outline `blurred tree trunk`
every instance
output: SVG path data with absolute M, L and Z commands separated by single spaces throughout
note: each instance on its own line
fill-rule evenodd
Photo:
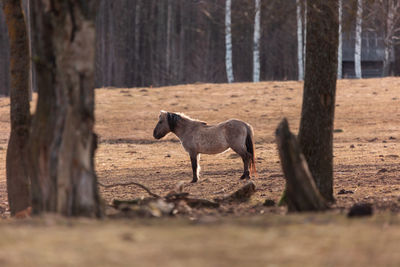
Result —
M 308 0 L 306 64 L 302 110 L 299 133 L 298 138 L 300 146 L 305 157 L 312 175 L 321 194 L 329 201 L 333 201 L 333 131 L 337 70 L 338 28 L 338 1 L 312 0 Z
M 9 42 L 7 34 L 7 27 L 4 16 L 2 6 L 2 1 L 0 1 L 0 57 L 0 96 L 9 96 L 10 79 L 9 64 L 10 60 L 9 56 L 10 56 Z
M 394 76 L 400 76 L 400 44 L 398 44 L 394 46 L 394 56 L 393 71 Z
M 68 216 L 102 216 L 93 159 L 97 140 L 93 132 L 94 120 L 94 90 L 93 86 L 94 66 L 94 54 L 95 30 L 93 21 L 97 4 L 95 0 L 87 1 L 70 0 L 66 1 L 55 1 L 37 0 L 32 2 L 32 20 L 33 58 L 36 66 L 39 95 L 37 107 L 32 124 L 30 148 L 30 158 L 32 162 L 31 176 L 32 180 L 32 204 L 34 213 L 53 212 Z
M 338 66 L 337 73 L 338 79 L 342 79 L 342 65 L 343 51 L 342 46 L 343 48 L 343 36 L 342 31 L 343 11 L 343 0 L 338 0 L 339 7 L 338 8 L 338 18 L 339 28 L 338 33 L 339 31 L 338 44 Z
M 11 79 L 10 94 L 11 110 L 10 114 L 11 118 L 11 131 L 7 150 L 6 163 L 7 184 L 8 198 L 11 214 L 14 215 L 30 206 L 29 180 L 28 169 L 29 164 L 28 159 L 28 147 L 30 120 L 29 93 L 29 51 L 28 40 L 25 21 L 20 0 L 3 0 L 3 9 L 5 16 L 9 34 L 10 52 L 10 67 Z
M 283 197 L 288 207 L 288 212 L 315 211 L 327 210 L 328 206 L 325 200 L 321 195 L 315 184 L 303 154 L 302 154 L 295 136 L 290 132 L 288 123 L 285 117 L 280 123 L 276 131 L 276 142 L 278 146 L 279 155 L 282 168 L 285 177 L 286 183 L 284 195 Z

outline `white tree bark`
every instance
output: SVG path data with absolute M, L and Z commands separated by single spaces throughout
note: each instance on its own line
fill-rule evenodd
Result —
M 259 54 L 260 54 L 259 50 L 260 44 L 260 20 L 261 4 L 261 0 L 255 0 L 255 14 L 254 29 L 253 50 L 253 82 L 259 82 L 260 80 L 260 59 Z
M 342 78 L 342 12 L 343 6 L 342 8 L 343 2 L 343 0 L 339 0 L 338 14 L 339 18 L 339 27 L 338 52 L 338 63 L 337 78 L 340 79 Z
M 362 30 L 362 17 L 363 9 L 362 0 L 357 0 L 357 9 L 356 22 L 355 51 L 354 59 L 355 69 L 355 74 L 356 78 L 360 79 L 362 78 L 361 63 L 361 56 L 362 40 L 361 36 Z
M 228 84 L 234 82 L 233 68 L 232 57 L 232 46 L 231 25 L 231 0 L 226 0 L 225 21 L 225 30 L 226 36 L 225 34 L 226 52 L 226 68 Z
M 301 10 L 301 4 L 300 0 L 296 0 L 296 4 L 297 24 L 297 41 L 298 49 L 297 53 L 298 59 L 298 80 L 303 80 L 304 78 L 304 70 L 303 51 L 303 26 L 302 24 L 303 22 Z

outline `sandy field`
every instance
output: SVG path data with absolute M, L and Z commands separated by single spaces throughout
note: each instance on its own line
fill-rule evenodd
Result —
M 130 182 L 139 182 L 158 194 L 165 195 L 181 181 L 185 182 L 184 190 L 192 196 L 211 200 L 229 194 L 246 183 L 238 179 L 242 172 L 242 160 L 232 151 L 217 155 L 202 155 L 200 163 L 202 168 L 200 180 L 197 184 L 190 184 L 192 174 L 189 157 L 173 134 L 156 141 L 152 135 L 160 110 L 182 112 L 191 117 L 213 124 L 232 118 L 242 119 L 254 127 L 258 177 L 253 178 L 257 191 L 247 203 L 225 204 L 217 209 L 194 210 L 189 214 L 163 219 L 117 220 L 107 219 L 102 221 L 72 220 L 50 217 L 20 221 L 8 220 L 5 174 L 5 159 L 9 130 L 9 99 L 0 98 L 0 163 L 0 213 L 4 219 L 0 223 L 0 233 L 4 238 L 0 245 L 0 262 L 10 266 L 50 264 L 54 266 L 85 266 L 96 264 L 106 266 L 113 264 L 129 266 L 136 261 L 142 266 L 206 266 L 242 266 L 247 263 L 253 266 L 281 265 L 286 266 L 351 265 L 358 266 L 375 265 L 398 266 L 400 259 L 397 247 L 400 237 L 400 166 L 400 134 L 400 78 L 387 78 L 383 79 L 347 80 L 338 81 L 336 106 L 334 144 L 334 194 L 336 201 L 329 212 L 323 214 L 287 215 L 284 207 L 267 207 L 262 204 L 268 199 L 278 202 L 285 186 L 275 143 L 274 131 L 282 118 L 288 119 L 292 131 L 297 134 L 302 100 L 302 81 L 221 84 L 197 84 L 155 88 L 104 88 L 96 90 L 96 131 L 99 136 L 99 147 L 96 154 L 96 169 L 99 181 L 107 185 Z M 148 195 L 136 186 L 119 186 L 99 189 L 107 205 L 114 199 L 128 200 Z M 349 208 L 357 202 L 373 203 L 375 215 L 369 218 L 350 220 L 345 216 Z

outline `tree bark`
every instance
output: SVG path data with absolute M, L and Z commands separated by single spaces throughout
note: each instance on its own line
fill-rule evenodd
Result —
M 3 12 L 2 5 L 3 7 L 2 1 L 0 1 L 0 57 L 0 96 L 8 96 L 9 94 L 10 82 L 10 74 L 9 69 L 10 55 L 9 42 L 7 34 L 7 28 Z
M 261 4 L 261 0 L 255 0 L 255 14 L 254 27 L 253 48 L 253 82 L 259 82 L 260 80 L 260 33 L 260 24 Z
M 233 68 L 232 57 L 232 45 L 231 24 L 231 0 L 226 0 L 225 15 L 225 32 L 226 52 L 226 68 L 228 84 L 234 82 Z
M 306 56 L 307 38 L 307 8 L 308 4 L 307 0 L 305 0 L 304 3 L 304 11 L 303 19 L 304 17 L 303 24 L 303 71 L 305 68 L 306 60 Z
M 10 67 L 11 79 L 10 94 L 11 110 L 10 114 L 11 118 L 11 131 L 7 150 L 6 161 L 6 168 L 8 199 L 11 215 L 14 215 L 30 206 L 30 184 L 28 170 L 29 165 L 27 152 L 28 146 L 30 121 L 29 90 L 29 48 L 25 22 L 20 0 L 3 0 L 3 9 L 5 16 L 9 34 L 10 52 Z
M 384 42 L 384 53 L 383 68 L 382 75 L 385 77 L 390 75 L 391 60 L 392 56 L 392 52 L 394 49 L 394 38 L 396 37 L 395 20 L 396 12 L 399 16 L 398 12 L 400 5 L 397 1 L 387 0 L 386 5 L 383 4 L 382 9 L 385 16 L 384 21 L 385 19 Z
M 356 78 L 360 79 L 362 78 L 361 59 L 362 39 L 362 22 L 363 6 L 362 1 L 364 0 L 357 0 L 357 6 L 356 23 L 356 27 L 355 34 L 356 32 L 355 43 L 355 56 L 354 54 L 355 74 Z
M 338 64 L 337 73 L 338 79 L 342 79 L 342 58 L 343 52 L 342 45 L 343 41 L 342 34 L 342 30 L 343 12 L 343 0 L 338 0 L 339 7 L 338 8 L 338 18 L 339 28 L 338 33 L 339 31 L 338 44 Z
M 304 72 L 303 53 L 303 29 L 302 24 L 303 22 L 301 9 L 301 4 L 300 0 L 296 0 L 296 6 L 297 26 L 297 48 L 298 68 L 298 80 L 303 80 L 304 78 Z
M 286 204 L 287 204 L 289 212 L 302 211 L 319 211 L 326 210 L 328 206 L 325 200 L 321 195 L 317 188 L 310 172 L 306 161 L 303 154 L 302 154 L 296 139 L 294 135 L 290 132 L 288 123 L 286 119 L 283 119 L 276 131 L 276 140 L 283 172 L 286 180 L 286 186 L 284 195 Z
M 93 86 L 94 66 L 94 52 L 95 30 L 93 20 L 96 1 L 83 1 L 74 0 L 49 2 L 45 0 L 32 1 L 33 14 L 32 18 L 33 34 L 33 56 L 36 67 L 39 96 L 31 133 L 30 151 L 32 186 L 32 204 L 34 213 L 53 212 L 68 216 L 86 216 L 93 217 L 102 215 L 93 160 L 97 140 L 93 132 L 94 120 L 94 90 Z
M 308 11 L 306 61 L 306 67 L 301 118 L 298 140 L 303 153 L 307 161 L 309 168 L 319 190 L 326 200 L 333 201 L 333 131 L 337 70 L 338 28 L 338 1 L 308 0 Z

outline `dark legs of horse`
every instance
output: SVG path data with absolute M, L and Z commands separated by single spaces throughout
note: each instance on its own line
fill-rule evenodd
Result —
M 243 162 L 244 166 L 244 170 L 242 176 L 241 175 L 240 179 L 249 179 L 250 177 L 249 166 L 250 160 L 250 156 L 249 158 L 248 153 L 244 154 L 246 155 L 241 155 Z
M 244 170 L 242 176 L 241 175 L 240 179 L 249 179 L 250 177 L 249 166 L 252 156 L 249 152 L 247 152 L 245 147 L 231 147 L 233 151 L 234 151 L 242 158 L 243 162 Z
M 198 159 L 197 155 L 190 155 L 191 162 L 193 173 L 193 178 L 191 182 L 192 183 L 196 183 L 198 180 Z

